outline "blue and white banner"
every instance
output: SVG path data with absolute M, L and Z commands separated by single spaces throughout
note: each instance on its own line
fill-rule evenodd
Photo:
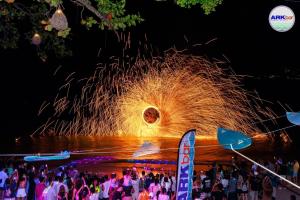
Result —
M 195 140 L 195 134 L 196 130 L 191 130 L 187 132 L 186 132 L 181 139 L 179 146 L 178 154 L 177 167 L 177 185 L 176 200 L 188 200 L 192 199 L 192 192 L 193 178 L 194 162 L 195 148 L 194 150 Z

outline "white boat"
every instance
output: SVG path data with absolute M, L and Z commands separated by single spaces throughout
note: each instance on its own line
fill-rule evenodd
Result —
M 142 145 L 138 150 L 134 152 L 133 156 L 134 158 L 147 155 L 159 153 L 160 151 L 160 147 L 153 144 L 147 141 L 142 144 Z

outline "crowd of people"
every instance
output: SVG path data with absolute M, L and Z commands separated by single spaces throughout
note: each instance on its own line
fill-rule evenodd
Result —
M 75 166 L 68 166 L 60 167 L 54 170 L 49 170 L 47 165 L 34 166 L 27 163 L 10 161 L 0 164 L 0 200 L 88 200 L 170 200 L 175 199 L 176 185 L 176 181 L 175 172 L 153 171 L 149 169 L 145 170 L 141 170 L 135 167 L 124 169 L 121 176 L 115 173 L 101 176 L 85 172 L 79 172 Z M 215 163 L 206 171 L 194 171 L 193 178 L 192 200 L 199 200 L 267 200 L 276 199 L 276 192 L 279 186 L 284 188 L 284 183 L 279 179 L 263 170 L 254 164 L 251 167 L 246 161 L 233 159 L 232 165 L 224 167 L 221 164 Z M 296 183 L 298 179 L 299 164 L 296 160 L 292 162 L 284 162 L 279 158 L 271 162 L 261 162 L 264 166 L 286 178 L 291 180 Z M 297 199 L 292 194 L 291 199 Z

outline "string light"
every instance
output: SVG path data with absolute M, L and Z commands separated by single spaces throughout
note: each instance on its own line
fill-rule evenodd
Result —
M 52 27 L 59 31 L 64 30 L 68 28 L 68 22 L 66 17 L 63 12 L 59 7 L 52 16 L 50 20 L 50 25 L 51 23 Z

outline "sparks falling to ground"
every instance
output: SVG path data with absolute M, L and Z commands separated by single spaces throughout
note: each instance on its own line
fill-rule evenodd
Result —
M 222 127 L 242 131 L 249 134 L 253 134 L 258 131 L 252 121 L 259 121 L 261 116 L 271 115 L 261 109 L 250 105 L 247 93 L 238 86 L 239 81 L 236 75 L 226 73 L 214 63 L 212 63 L 201 57 L 188 55 L 172 51 L 161 57 L 146 59 L 137 59 L 131 66 L 123 67 L 118 60 L 112 64 L 99 66 L 93 76 L 86 80 L 79 97 L 69 98 L 70 81 L 61 87 L 66 91 L 58 94 L 53 104 L 54 112 L 53 116 L 37 131 L 42 135 L 122 135 L 147 136 L 179 136 L 189 129 L 193 128 L 197 129 L 198 134 L 206 136 L 215 136 L 217 127 Z M 67 112 L 70 120 L 63 120 L 61 116 Z M 46 108 L 45 104 L 41 108 L 40 112 Z M 67 80 L 74 80 L 70 75 Z

